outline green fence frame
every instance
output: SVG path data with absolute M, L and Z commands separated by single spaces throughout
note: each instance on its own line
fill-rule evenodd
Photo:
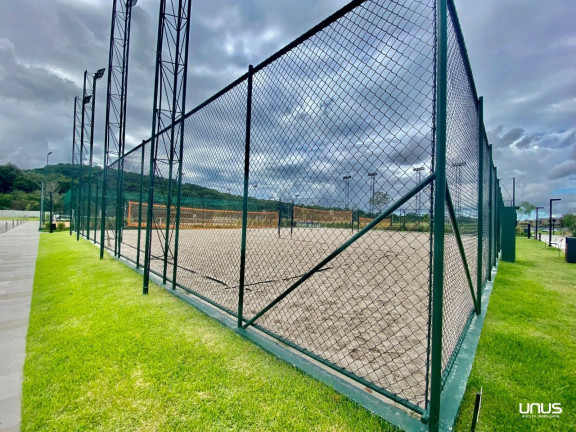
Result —
M 182 146 L 180 152 L 177 180 L 173 185 L 171 170 L 168 178 L 171 198 L 176 187 L 175 251 L 171 276 L 167 272 L 169 244 L 163 244 L 163 271 L 159 273 L 150 269 L 150 253 L 142 254 L 141 227 L 146 219 L 145 250 L 150 251 L 152 241 L 156 146 L 157 137 L 169 129 L 160 132 L 113 163 L 118 169 L 113 235 L 115 239 L 114 248 L 104 244 L 106 226 L 107 183 L 111 180 L 107 169 L 92 178 L 84 179 L 79 169 L 78 183 L 68 192 L 69 214 L 74 215 L 70 231 L 91 240 L 90 228 L 94 228 L 93 242 L 100 243 L 101 257 L 105 248 L 116 256 L 126 258 L 122 246 L 126 201 L 123 189 L 126 157 L 139 160 L 138 170 L 129 172 L 140 177 L 137 199 L 139 206 L 136 258 L 128 258 L 144 273 L 143 292 L 147 294 L 150 274 L 160 277 L 161 283 L 170 284 L 174 293 L 208 312 L 205 303 L 209 303 L 212 309 L 226 312 L 228 316 L 222 319 L 228 323 L 232 319 L 238 332 L 286 358 L 293 355 L 271 346 L 260 334 L 265 334 L 305 355 L 301 367 L 308 371 L 315 369 L 305 364 L 309 358 L 397 403 L 420 416 L 422 428 L 432 431 L 440 430 L 444 424 L 442 402 L 443 391 L 468 330 L 485 311 L 485 290 L 492 278 L 493 270 L 497 264 L 501 242 L 502 193 L 483 121 L 483 98 L 477 97 L 471 70 L 453 0 L 436 0 L 436 51 L 433 171 L 414 187 L 381 212 L 367 225 L 360 229 L 347 241 L 327 255 L 251 318 L 244 317 L 245 272 L 249 205 L 253 199 L 249 197 L 253 78 L 257 72 L 367 1 L 355 0 L 256 67 L 250 66 L 246 74 L 178 120 L 184 129 L 186 119 L 238 84 L 247 82 L 246 121 L 244 152 L 244 171 L 238 300 L 237 312 L 225 307 L 177 281 L 178 259 L 178 243 L 182 187 Z M 429 338 L 429 364 L 427 368 L 427 401 L 424 407 L 390 392 L 261 326 L 256 321 L 344 251 L 372 230 L 383 220 L 390 217 L 418 193 L 429 187 L 433 188 L 430 240 L 431 244 Z M 455 30 L 455 35 L 473 94 L 476 111 L 478 156 L 475 259 L 468 258 L 460 221 L 452 199 L 451 184 L 447 177 L 448 91 L 449 84 L 448 29 L 450 22 Z M 470 291 L 469 299 L 472 310 L 448 361 L 443 353 L 444 345 L 445 253 L 448 224 L 453 228 L 449 232 L 454 235 L 465 272 L 466 289 Z M 381 415 L 387 416 L 388 408 L 373 408 L 374 401 L 351 387 L 334 383 L 334 377 L 327 381 Z M 282 203 L 278 198 L 278 236 L 280 232 L 283 213 L 291 233 L 294 229 L 294 200 Z M 395 421 L 405 427 L 419 429 L 413 421 L 405 419 Z M 176 287 L 205 302 L 201 304 L 180 293 Z M 142 213 L 147 191 L 147 216 Z M 92 220 L 91 201 L 95 201 L 95 216 Z M 170 199 L 166 212 L 174 211 Z M 167 223 L 165 241 L 169 242 Z M 100 237 L 95 233 L 99 223 Z M 309 372 L 321 377 L 322 373 Z M 477 272 L 470 271 L 473 264 Z

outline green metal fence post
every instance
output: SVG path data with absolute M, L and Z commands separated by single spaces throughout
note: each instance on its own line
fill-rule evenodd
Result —
M 292 199 L 291 205 L 290 224 L 290 236 L 291 238 L 293 234 L 294 222 L 294 200 Z
M 494 190 L 494 174 L 492 158 L 492 145 L 488 145 L 489 157 L 489 202 L 488 206 L 489 210 L 489 233 L 488 246 L 489 250 L 488 255 L 488 265 L 489 269 L 488 274 L 488 280 L 491 281 L 492 279 L 493 256 L 494 240 L 494 226 L 495 212 L 494 199 L 495 195 Z
M 149 286 L 149 279 L 151 255 L 152 239 L 153 212 L 154 196 L 155 160 L 156 137 L 153 135 L 150 145 L 149 183 L 148 189 L 147 215 L 144 262 L 143 287 L 143 294 L 148 294 Z M 155 115 L 153 121 L 155 124 Z
M 180 135 L 179 152 L 178 154 L 179 158 L 177 172 L 178 179 L 177 184 L 176 212 L 175 219 L 175 239 L 173 255 L 173 263 L 172 286 L 175 290 L 177 283 L 178 253 L 179 249 L 179 229 L 181 213 L 180 209 L 181 203 L 183 168 L 184 139 L 185 123 L 184 115 L 186 111 L 187 67 L 188 63 L 190 24 L 188 20 L 186 23 L 186 29 L 184 55 L 184 71 L 182 79 L 182 86 L 183 90 L 181 106 L 182 112 Z M 187 4 L 187 17 L 190 17 L 191 13 L 191 0 Z
M 442 338 L 443 316 L 444 253 L 446 180 L 446 144 L 447 98 L 447 0 L 438 0 L 437 5 L 437 24 L 436 103 L 436 140 L 435 171 L 436 175 L 434 193 L 434 218 L 433 233 L 434 237 L 433 258 L 432 303 L 432 321 L 430 391 L 430 402 L 427 419 L 430 431 L 438 432 L 440 424 L 440 403 L 442 387 Z
M 245 153 L 244 178 L 244 187 L 242 225 L 240 275 L 239 286 L 238 309 L 238 327 L 241 328 L 243 324 L 243 312 L 244 290 L 245 275 L 246 255 L 247 218 L 248 208 L 249 175 L 250 169 L 250 143 L 251 121 L 252 96 L 253 76 L 253 66 L 250 64 L 248 74 L 247 105 L 246 118 Z
M 179 236 L 179 229 L 181 213 L 180 210 L 181 204 L 182 182 L 183 155 L 184 133 L 184 128 L 185 122 L 183 117 L 181 121 L 179 152 L 179 158 L 177 170 L 177 180 L 176 203 L 175 208 L 176 212 L 175 216 L 174 237 L 173 263 L 172 280 L 172 288 L 176 290 L 177 282 L 178 252 Z
M 124 156 L 122 156 L 118 159 L 117 168 L 117 190 L 115 230 L 115 255 L 119 258 L 121 255 L 121 250 L 122 236 L 124 212 L 124 207 L 125 203 L 124 196 Z
M 279 239 L 281 235 L 281 228 L 282 210 L 282 200 L 280 199 L 278 203 L 278 235 Z
M 502 197 L 500 185 L 500 180 L 498 179 L 498 175 L 497 166 L 494 169 L 495 172 L 497 200 L 496 201 L 496 217 L 495 221 L 496 225 L 496 247 L 494 251 L 494 265 L 496 265 L 496 261 L 499 253 L 501 249 L 501 223 L 500 219 L 501 215 Z
M 478 144 L 479 148 L 478 161 L 479 174 L 478 185 L 478 234 L 477 257 L 477 305 L 478 309 L 477 314 L 479 314 L 481 310 L 481 298 L 484 276 L 482 268 L 483 266 L 483 239 L 484 235 L 483 230 L 483 223 L 484 219 L 483 214 L 484 208 L 483 204 L 484 180 L 484 137 L 483 114 L 483 97 L 479 97 L 478 104 L 478 129 L 479 135 Z
M 70 213 L 69 211 L 70 218 L 69 235 L 72 235 L 73 231 L 73 225 L 75 224 L 74 219 L 75 214 L 74 213 L 74 198 L 76 193 L 75 190 L 75 185 L 72 185 L 70 191 Z M 41 208 L 40 219 L 40 229 L 44 228 L 43 227 L 43 214 L 44 206 L 43 202 L 44 190 L 44 182 L 42 182 Z
M 136 267 L 139 268 L 140 266 L 141 243 L 142 221 L 142 214 L 143 194 L 144 172 L 145 150 L 144 140 L 142 143 L 141 159 L 140 168 L 140 180 L 139 195 L 138 218 L 138 223 L 137 246 L 137 250 Z
M 99 195 L 100 183 L 99 179 L 101 174 L 98 174 L 96 182 L 95 203 L 95 213 L 94 224 L 94 236 L 93 240 L 94 244 L 97 244 L 97 235 L 98 229 L 97 231 L 98 213 L 99 208 L 98 205 L 98 199 Z
M 106 157 L 104 159 L 103 175 L 102 186 L 102 192 L 101 215 L 100 238 L 100 259 L 103 259 L 104 254 L 105 240 L 105 224 L 106 216 L 107 196 L 106 192 L 107 186 L 107 181 L 108 169 Z

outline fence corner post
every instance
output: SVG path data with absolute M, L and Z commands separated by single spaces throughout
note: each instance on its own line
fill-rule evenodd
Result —
M 477 308 L 476 313 L 478 316 L 481 312 L 481 304 L 482 288 L 484 280 L 483 263 L 483 252 L 484 234 L 483 230 L 484 216 L 484 200 L 483 196 L 484 190 L 484 136 L 483 113 L 483 97 L 479 97 L 478 104 L 478 126 L 479 138 L 478 143 L 479 147 L 478 162 L 479 171 L 478 184 L 478 229 L 477 233 L 478 237 L 477 260 Z
M 444 253 L 446 179 L 446 144 L 447 122 L 447 39 L 448 21 L 447 0 L 438 0 L 437 7 L 437 32 L 436 115 L 436 148 L 435 169 L 436 175 L 434 193 L 433 259 L 432 292 L 432 315 L 430 379 L 430 404 L 428 410 L 428 426 L 430 431 L 437 432 L 440 427 L 440 403 L 442 387 L 442 348 L 443 314 Z
M 248 207 L 249 176 L 250 168 L 250 139 L 252 96 L 253 72 L 253 66 L 249 64 L 248 79 L 247 100 L 246 123 L 245 148 L 244 180 L 243 201 L 242 229 L 241 240 L 241 248 L 239 285 L 238 308 L 238 318 L 237 325 L 239 329 L 243 326 L 243 313 L 244 291 L 246 256 L 247 219 Z

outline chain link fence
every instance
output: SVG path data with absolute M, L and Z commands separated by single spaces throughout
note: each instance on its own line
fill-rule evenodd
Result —
M 428 419 L 431 400 L 436 397 L 431 365 L 432 351 L 441 350 L 442 382 L 448 377 L 471 319 L 479 312 L 482 291 L 496 261 L 499 248 L 499 206 L 503 203 L 482 118 L 482 105 L 476 91 L 454 4 L 447 2 L 446 142 L 437 140 L 438 112 L 438 41 L 437 2 L 427 0 L 403 2 L 354 1 L 194 109 L 173 125 L 184 137 L 181 155 L 171 126 L 108 166 L 107 191 L 101 191 L 102 180 L 94 179 L 90 188 L 97 191 L 89 207 L 86 197 L 89 180 L 81 183 L 75 230 L 139 267 L 145 267 L 144 240 L 148 228 L 150 245 L 148 269 L 174 288 L 204 301 L 238 320 L 238 327 L 255 328 L 424 418 Z M 438 265 L 444 275 L 441 344 L 432 341 L 434 270 Z M 446 209 L 438 212 L 433 203 L 439 175 L 438 147 L 446 145 Z M 435 255 L 435 224 L 444 226 L 444 260 Z M 174 159 L 182 158 L 182 171 L 174 171 Z M 149 201 L 148 187 L 154 187 L 153 203 Z

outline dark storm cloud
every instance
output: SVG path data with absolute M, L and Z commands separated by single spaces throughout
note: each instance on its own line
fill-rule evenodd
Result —
M 19 101 L 19 103 L 31 102 L 40 103 L 54 103 L 72 99 L 76 89 L 74 83 L 69 80 L 59 77 L 46 68 L 31 66 L 18 62 L 16 58 L 13 45 L 6 39 L 0 39 L 0 94 L 6 98 Z
M 547 176 L 551 179 L 561 179 L 570 176 L 576 175 L 576 161 L 572 160 L 567 160 L 560 165 Z
M 418 152 L 429 141 L 433 88 L 422 89 L 421 85 L 434 79 L 425 72 L 431 69 L 431 57 L 426 54 L 428 43 L 421 30 L 408 37 L 400 29 L 388 26 L 389 43 L 374 29 L 370 38 L 357 38 L 344 31 L 341 42 L 356 47 L 347 51 L 363 53 L 352 60 L 357 67 L 371 68 L 379 53 L 390 60 L 385 74 L 376 68 L 373 83 L 365 82 L 337 58 L 341 50 L 316 44 L 316 68 L 302 68 L 287 78 L 263 80 L 261 90 L 269 95 L 254 106 L 254 125 L 260 144 L 255 143 L 254 178 L 277 179 L 287 194 L 298 189 L 298 178 L 307 178 L 307 188 L 323 198 L 343 199 L 342 172 L 352 173 L 351 189 L 365 198 L 368 184 L 367 167 L 378 171 L 380 189 L 389 183 L 407 185 L 414 181 L 413 165 L 429 165 L 428 151 Z M 538 201 L 565 182 L 575 180 L 567 160 L 576 160 L 575 125 L 576 51 L 575 10 L 569 0 L 558 0 L 545 6 L 534 0 L 517 3 L 492 0 L 478 3 L 456 0 L 479 94 L 485 96 L 485 120 L 500 177 L 517 177 L 519 198 Z M 81 93 L 83 71 L 107 67 L 111 2 L 95 0 L 18 0 L 2 10 L 0 24 L 0 163 L 11 161 L 24 168 L 44 165 L 47 151 L 55 151 L 50 160 L 54 163 L 70 161 L 73 97 Z M 248 3 L 227 0 L 193 1 L 188 77 L 187 110 L 194 107 L 257 64 L 348 2 L 347 0 L 287 1 L 252 0 Z M 133 11 L 127 121 L 127 149 L 150 137 L 152 112 L 158 2 L 141 0 Z M 197 124 L 190 145 L 208 155 L 187 161 L 193 179 L 215 185 L 214 179 L 222 179 L 222 188 L 236 183 L 236 170 L 242 171 L 242 158 L 232 151 L 244 144 L 242 134 L 223 121 L 241 115 L 241 101 L 237 106 L 224 106 Z M 102 153 L 105 89 L 105 78 L 98 83 L 95 146 Z M 402 104 L 391 88 L 419 88 L 416 92 L 405 91 Z M 291 84 L 319 91 L 304 98 Z M 322 87 L 329 70 L 346 86 L 334 78 L 330 86 Z M 274 163 L 257 147 L 266 145 L 276 159 Z M 409 130 L 394 124 L 405 120 L 414 126 Z M 216 126 L 220 132 L 214 138 L 209 136 Z M 320 79 L 317 68 L 326 68 Z M 223 155 L 211 160 L 217 150 Z M 103 155 L 95 153 L 97 163 Z M 301 62 L 311 64 L 307 56 Z M 323 181 L 326 192 L 320 192 Z

